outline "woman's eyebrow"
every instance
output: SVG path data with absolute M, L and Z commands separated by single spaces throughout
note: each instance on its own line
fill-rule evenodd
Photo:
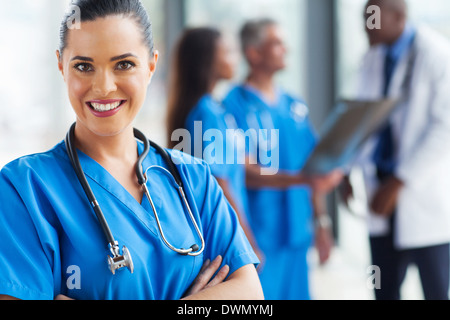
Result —
M 127 53 L 125 54 L 111 58 L 110 60 L 111 62 L 114 61 L 120 60 L 130 57 L 138 58 L 137 56 L 131 53 Z
M 71 61 L 78 60 L 92 62 L 94 62 L 94 59 L 87 57 L 79 56 L 75 56 L 75 57 L 71 59 Z
M 129 57 L 133 57 L 138 58 L 137 56 L 131 53 L 127 53 L 125 54 L 111 58 L 110 61 L 115 61 L 124 59 Z M 78 60 L 90 62 L 94 62 L 94 59 L 93 59 L 89 57 L 80 56 L 76 56 L 72 58 L 71 61 Z

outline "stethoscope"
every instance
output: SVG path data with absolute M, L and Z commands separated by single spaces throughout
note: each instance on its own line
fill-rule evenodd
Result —
M 205 244 L 204 239 L 192 212 L 184 192 L 183 183 L 176 167 L 167 151 L 153 142 L 147 139 L 144 134 L 136 129 L 134 129 L 134 133 L 135 137 L 144 143 L 144 150 L 137 162 L 135 170 L 138 180 L 151 206 L 162 240 L 168 248 L 181 255 L 188 256 L 199 256 L 204 250 Z M 147 174 L 150 169 L 156 169 L 167 175 L 176 185 L 180 196 L 184 205 L 187 209 L 188 213 L 196 232 L 201 241 L 201 249 L 197 244 L 193 244 L 189 249 L 177 248 L 170 244 L 166 238 L 161 225 L 157 211 L 147 186 Z M 121 254 L 119 244 L 114 238 L 98 202 L 89 185 L 82 169 L 74 143 L 75 124 L 73 124 L 67 135 L 65 140 L 67 152 L 72 165 L 92 207 L 97 217 L 98 221 L 107 240 L 112 256 L 108 256 L 108 263 L 110 271 L 115 274 L 116 270 L 126 267 L 132 274 L 134 270 L 134 265 L 129 250 L 124 245 Z M 143 162 L 150 150 L 152 146 L 162 157 L 165 162 L 168 166 L 169 170 L 159 166 L 150 166 L 144 174 L 143 169 Z

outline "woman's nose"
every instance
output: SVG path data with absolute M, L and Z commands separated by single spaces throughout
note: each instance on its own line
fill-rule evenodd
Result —
M 107 97 L 111 92 L 115 92 L 117 89 L 117 87 L 114 75 L 113 76 L 110 72 L 104 71 L 106 72 L 101 72 L 97 73 L 94 79 L 93 84 L 93 92 L 100 97 Z

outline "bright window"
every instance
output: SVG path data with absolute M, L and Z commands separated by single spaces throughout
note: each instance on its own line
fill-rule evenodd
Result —
M 294 94 L 302 97 L 306 91 L 305 81 L 306 75 L 306 51 L 304 46 L 306 34 L 305 0 L 213 0 L 185 0 L 186 11 L 185 15 L 187 25 L 191 27 L 196 26 L 213 26 L 218 28 L 227 36 L 234 40 L 237 50 L 239 50 L 237 38 L 242 25 L 248 19 L 263 17 L 268 17 L 276 20 L 281 26 L 285 35 L 286 43 L 288 50 L 288 68 L 279 76 L 279 84 Z M 244 64 L 242 63 L 236 76 L 236 81 L 242 81 L 247 71 Z

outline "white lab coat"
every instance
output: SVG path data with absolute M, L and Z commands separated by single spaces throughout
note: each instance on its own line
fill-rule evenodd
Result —
M 394 132 L 394 138 L 397 145 L 397 155 L 398 165 L 396 176 L 406 183 L 399 197 L 394 234 L 394 243 L 399 249 L 418 248 L 450 242 L 450 47 L 446 39 L 426 27 L 418 27 L 415 43 L 417 54 L 412 76 L 409 99 L 398 107 L 390 119 Z M 358 99 L 377 99 L 382 97 L 383 90 L 385 53 L 383 48 L 379 46 L 371 48 L 364 58 L 360 75 Z M 370 201 L 378 185 L 375 167 L 371 158 L 378 139 L 374 136 L 370 139 L 362 150 L 359 159 L 364 174 L 367 196 Z M 405 54 L 396 68 L 389 90 L 389 97 L 399 98 L 409 59 L 409 54 Z M 369 232 L 373 235 L 382 235 L 388 228 L 388 220 L 375 215 L 368 208 Z

